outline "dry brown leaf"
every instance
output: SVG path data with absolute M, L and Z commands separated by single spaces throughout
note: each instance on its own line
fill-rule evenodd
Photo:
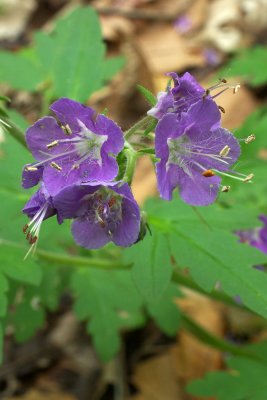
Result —
M 21 396 L 11 397 L 6 398 L 6 400 L 76 400 L 76 398 L 70 395 L 60 391 L 52 391 L 44 390 L 46 391 L 32 389 L 32 390 L 27 391 L 24 395 Z
M 107 40 L 114 41 L 121 41 L 122 37 L 132 36 L 134 32 L 135 28 L 133 23 L 125 18 L 118 16 L 100 16 L 100 20 L 101 24 L 103 38 Z
M 137 40 L 140 46 L 141 50 L 145 57 L 148 65 L 153 74 L 158 74 L 170 71 L 181 71 L 189 67 L 196 66 L 200 67 L 205 65 L 204 57 L 201 49 L 192 51 L 192 44 L 189 45 L 188 40 L 178 35 L 173 26 L 168 24 L 158 24 L 153 26 L 149 26 L 144 32 L 138 35 Z
M 207 373 L 205 372 L 216 370 L 220 368 L 222 364 L 222 356 L 220 352 L 202 343 L 186 331 L 180 331 L 179 336 L 179 342 L 172 349 L 172 355 L 177 376 L 186 382 L 201 377 Z M 187 297 L 177 300 L 180 308 L 195 321 L 205 329 L 218 337 L 222 337 L 224 332 L 224 323 L 223 310 L 222 306 L 214 302 L 209 299 L 194 292 L 187 291 L 188 295 Z
M 152 358 L 139 364 L 136 369 L 132 379 L 133 384 L 140 390 L 140 394 L 137 395 L 130 398 L 130 400 L 183 400 L 179 383 L 175 375 L 172 363 L 173 363 L 172 357 L 169 352 L 168 352 L 160 356 Z
M 225 114 L 222 114 L 222 126 L 228 129 L 236 128 L 241 126 L 244 121 L 252 112 L 256 110 L 259 105 L 259 101 L 257 101 L 250 91 L 243 85 L 240 90 L 234 96 L 231 90 L 228 91 L 221 95 L 217 100 L 217 104 L 219 104 L 225 108 L 226 112 Z M 248 132 L 248 136 L 249 134 L 252 132 Z

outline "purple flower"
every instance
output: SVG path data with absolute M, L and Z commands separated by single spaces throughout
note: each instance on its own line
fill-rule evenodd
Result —
M 27 144 L 33 155 L 38 162 L 34 164 L 29 168 L 26 167 L 27 175 L 24 179 L 24 187 L 29 187 L 29 174 L 34 172 L 33 168 L 37 168 L 43 165 L 43 180 L 46 187 L 50 194 L 54 195 L 64 187 L 73 184 L 98 180 L 105 181 L 110 181 L 114 179 L 118 172 L 118 166 L 115 157 L 122 149 L 124 144 L 123 134 L 120 128 L 111 120 L 103 115 L 96 115 L 94 110 L 75 101 L 65 98 L 61 98 L 50 106 L 51 110 L 55 113 L 57 120 L 53 117 L 45 117 L 39 120 L 27 130 L 26 135 Z M 33 177 L 32 181 L 37 181 Z
M 182 112 L 186 112 L 192 104 L 196 103 L 198 100 L 202 99 L 205 93 L 205 89 L 199 84 L 191 74 L 187 72 L 180 77 L 176 73 L 172 72 L 167 74 L 169 76 L 173 79 L 173 88 L 168 87 L 167 92 L 159 92 L 158 97 L 157 95 L 158 100 L 157 104 L 152 109 L 148 111 L 148 115 L 150 115 L 157 119 L 161 119 L 166 113 L 175 113 L 179 119 Z
M 31 246 L 25 258 L 26 258 L 33 248 L 36 246 L 42 222 L 44 220 L 57 214 L 58 219 L 58 223 L 62 223 L 62 218 L 58 215 L 56 210 L 54 207 L 52 198 L 47 191 L 43 184 L 38 191 L 34 194 L 26 204 L 23 209 L 23 213 L 27 215 L 31 220 L 23 227 L 23 231 L 25 235 Z
M 135 243 L 138 238 L 140 227 L 140 213 L 139 208 L 133 196 L 128 184 L 114 183 L 105 186 L 101 184 L 93 184 L 86 184 L 68 186 L 55 196 L 54 201 L 55 207 L 63 218 L 74 218 L 72 225 L 72 233 L 76 242 L 83 247 L 91 249 L 97 249 L 112 241 L 117 245 L 126 247 Z
M 230 166 L 235 162 L 240 154 L 240 147 L 238 142 L 232 134 L 227 130 L 220 127 L 220 113 L 215 103 L 212 99 L 205 98 L 199 101 L 190 107 L 187 113 L 184 113 L 178 122 L 175 114 L 167 114 L 158 123 L 155 134 L 155 141 L 156 157 L 161 159 L 156 165 L 156 169 L 159 192 L 162 198 L 169 200 L 172 198 L 172 192 L 175 187 L 179 187 L 180 195 L 185 202 L 189 204 L 198 206 L 207 205 L 215 201 L 220 185 L 221 179 L 217 174 L 224 171 L 228 171 Z
M 182 15 L 176 19 L 174 23 L 174 27 L 178 33 L 184 34 L 188 32 L 192 29 L 193 24 L 191 19 L 186 15 Z
M 246 230 L 238 231 L 234 232 L 239 236 L 241 242 L 244 242 L 249 244 L 252 246 L 257 248 L 263 252 L 263 253 L 267 254 L 267 216 L 263 215 L 260 215 L 259 218 L 264 224 L 263 227 Z

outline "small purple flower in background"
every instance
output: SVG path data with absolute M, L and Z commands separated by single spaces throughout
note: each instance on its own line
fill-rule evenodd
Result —
M 204 48 L 203 53 L 205 59 L 207 64 L 211 66 L 217 66 L 221 63 L 222 59 L 221 54 L 220 56 L 219 52 L 212 48 Z
M 27 144 L 33 155 L 38 162 L 26 168 L 24 174 L 37 173 L 35 169 L 41 166 L 43 167 L 43 180 L 46 187 L 50 194 L 54 195 L 64 187 L 72 184 L 99 180 L 104 181 L 110 181 L 114 179 L 118 172 L 118 166 L 115 157 L 123 148 L 124 142 L 122 130 L 112 120 L 101 114 L 96 116 L 94 110 L 75 101 L 66 98 L 62 98 L 52 104 L 50 108 L 56 115 L 57 120 L 53 117 L 45 117 L 39 120 L 27 130 L 26 135 Z M 35 182 L 37 179 L 34 177 L 31 179 Z M 29 181 L 28 177 L 25 181 Z
M 192 25 L 192 20 L 186 15 L 182 15 L 175 20 L 174 25 L 175 30 L 179 33 L 182 34 L 188 33 L 192 28 L 193 24 Z
M 62 223 L 62 219 L 58 214 L 53 204 L 53 200 L 43 185 L 41 185 L 40 189 L 31 197 L 24 207 L 22 211 L 32 220 L 23 227 L 23 231 L 27 239 L 31 246 L 28 252 L 25 257 L 25 259 L 32 250 L 33 250 L 37 243 L 42 222 L 44 220 L 57 214 L 58 219 L 58 223 Z
M 234 136 L 227 130 L 220 127 L 220 113 L 215 103 L 212 99 L 205 98 L 200 100 L 189 108 L 188 112 L 183 114 L 180 120 L 178 121 L 175 114 L 168 114 L 160 120 L 157 126 L 155 134 L 155 141 L 156 157 L 161 159 L 156 165 L 158 187 L 161 197 L 167 200 L 172 199 L 172 192 L 175 187 L 179 187 L 180 195 L 185 202 L 192 205 L 201 206 L 211 204 L 216 199 L 220 185 L 221 179 L 218 175 L 222 174 L 228 176 L 229 167 L 236 161 L 240 154 L 240 147 L 238 142 Z
M 134 198 L 128 184 L 115 183 L 103 186 L 101 183 L 94 185 L 89 184 L 73 185 L 65 188 L 54 197 L 54 203 L 56 208 L 63 219 L 74 218 L 72 225 L 72 233 L 75 240 L 80 246 L 91 249 L 97 249 L 112 241 L 117 245 L 126 247 L 131 245 L 137 241 L 140 229 L 140 212 L 139 207 Z
M 259 218 L 264 224 L 263 227 L 253 228 L 255 229 L 243 230 L 234 232 L 239 236 L 241 242 L 247 243 L 254 247 L 255 247 L 262 251 L 263 253 L 267 254 L 267 216 L 263 215 L 260 215 Z

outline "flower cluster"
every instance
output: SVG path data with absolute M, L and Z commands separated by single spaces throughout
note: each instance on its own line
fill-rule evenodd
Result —
M 140 211 L 129 186 L 126 182 L 114 181 L 118 173 L 117 155 L 124 148 L 124 140 L 122 131 L 112 120 L 103 115 L 96 115 L 94 110 L 75 101 L 65 98 L 61 98 L 50 106 L 56 118 L 48 116 L 39 120 L 27 130 L 26 135 L 27 144 L 36 161 L 24 167 L 22 175 L 22 186 L 27 189 L 40 183 L 38 191 L 34 194 L 24 207 L 23 212 L 32 220 L 22 228 L 31 246 L 30 250 L 36 245 L 42 221 L 56 214 L 59 224 L 66 219 L 73 219 L 72 232 L 77 243 L 87 248 L 96 249 L 111 241 L 120 246 L 131 246 L 138 238 L 140 227 Z
M 39 120 L 26 131 L 26 142 L 36 162 L 24 166 L 22 177 L 22 186 L 27 189 L 39 184 L 39 189 L 26 204 L 23 211 L 31 220 L 23 229 L 32 249 L 36 245 L 42 221 L 56 214 L 59 224 L 66 219 L 73 219 L 72 230 L 74 238 L 79 245 L 96 250 L 111 241 L 120 246 L 129 246 L 145 236 L 139 208 L 133 196 L 129 185 L 134 171 L 136 157 L 144 153 L 143 149 L 134 148 L 129 142 L 132 133 L 140 132 L 141 120 L 124 135 L 121 128 L 112 120 L 77 102 L 66 98 L 61 98 L 52 104 L 50 108 L 54 115 L 45 117 Z M 230 169 L 240 155 L 240 145 L 232 133 L 221 127 L 221 112 L 225 111 L 213 99 L 230 87 L 224 79 L 206 91 L 188 72 L 180 77 L 174 72 L 168 74 L 174 83 L 165 92 L 159 92 L 157 104 L 148 112 L 152 122 L 156 118 L 155 141 L 156 171 L 159 191 L 162 199 L 171 200 L 174 188 L 179 188 L 181 198 L 188 204 L 199 206 L 209 205 L 216 200 L 219 190 L 228 191 L 230 187 L 221 185 L 222 176 L 232 177 L 249 183 L 253 174 L 246 176 Z M 245 140 L 247 144 L 256 137 L 252 135 Z M 231 88 L 236 92 L 238 85 Z M 217 94 L 211 95 L 216 88 Z
M 221 177 L 226 176 L 235 178 L 248 183 L 254 175 L 245 176 L 230 169 L 240 155 L 240 147 L 239 143 L 232 133 L 221 127 L 221 115 L 220 111 L 224 112 L 224 109 L 215 103 L 214 98 L 229 88 L 232 88 L 236 92 L 239 86 L 230 87 L 224 79 L 218 84 L 206 90 L 200 86 L 193 76 L 187 73 L 180 77 L 175 73 L 169 73 L 173 81 L 173 87 L 168 87 L 166 92 L 159 92 L 156 106 L 151 109 L 148 114 L 159 120 L 155 132 L 155 156 L 161 160 L 156 163 L 156 169 L 159 193 L 163 199 L 170 200 L 174 189 L 179 188 L 181 197 L 186 203 L 197 206 L 209 205 L 216 200 L 219 190 L 228 191 L 230 187 L 221 185 Z M 220 92 L 212 96 L 210 92 L 218 88 Z

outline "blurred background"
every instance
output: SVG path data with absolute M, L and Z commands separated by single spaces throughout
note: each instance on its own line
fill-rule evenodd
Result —
M 59 20 L 80 5 L 93 7 L 99 16 L 108 59 L 116 58 L 102 84 L 89 94 L 76 99 L 101 111 L 108 108 L 108 114 L 125 130 L 148 112 L 149 106 L 136 85 L 142 85 L 154 93 L 165 90 L 168 80 L 165 73 L 172 71 L 182 74 L 188 70 L 206 88 L 222 78 L 241 85 L 241 89 L 235 94 L 230 90 L 220 96 L 218 103 L 226 111 L 222 113 L 224 127 L 233 130 L 240 129 L 244 137 L 257 131 L 265 132 L 267 127 L 265 110 L 267 77 L 267 0 L 103 0 L 89 1 L 67 0 L 0 0 L 0 93 L 10 99 L 6 107 L 9 114 L 22 130 L 41 116 L 53 98 L 53 94 L 43 97 L 42 93 L 46 90 L 46 81 L 30 82 L 31 71 L 26 65 L 17 63 L 13 57 L 24 52 L 28 61 L 33 59 L 30 51 L 36 32 L 51 33 Z M 32 400 L 107 400 L 111 399 L 150 400 L 190 400 L 199 398 L 185 393 L 186 382 L 204 375 L 207 371 L 219 369 L 223 366 L 223 355 L 195 340 L 189 333 L 181 331 L 175 339 L 169 339 L 149 325 L 128 335 L 123 350 L 126 354 L 124 365 L 120 361 L 121 355 L 104 366 L 99 363 L 82 328 L 69 311 L 66 303 L 59 312 L 50 315 L 45 329 L 31 340 L 19 346 L 7 342 L 6 349 L 8 356 L 0 371 L 0 398 Z M 257 340 L 257 334 L 266 337 L 267 329 L 260 330 L 261 322 L 255 317 L 214 302 L 205 297 L 188 291 L 186 297 L 177 301 L 180 307 L 201 325 L 220 337 L 225 337 L 226 331 L 231 333 L 231 339 L 238 341 Z M 134 194 L 141 205 L 147 197 L 156 195 L 156 180 L 152 165 L 148 158 L 144 157 L 139 162 L 133 185 Z M 257 207 L 264 209 L 267 190 L 265 181 L 260 188 L 256 199 L 251 188 L 245 195 L 243 189 L 237 193 L 237 200 L 246 198 Z M 266 162 L 267 142 L 264 136 L 256 154 L 262 162 Z M 49 48 L 44 59 L 40 58 L 39 63 L 49 64 Z M 69 43 L 70 51 L 76 46 L 75 34 Z M 94 65 L 95 59 L 92 51 L 89 62 Z M 68 62 L 68 53 L 64 53 L 63 64 Z M 262 172 L 266 165 L 254 165 Z M 0 140 L 5 142 L 5 134 L 2 130 Z M 49 346 L 44 338 L 49 336 Z

